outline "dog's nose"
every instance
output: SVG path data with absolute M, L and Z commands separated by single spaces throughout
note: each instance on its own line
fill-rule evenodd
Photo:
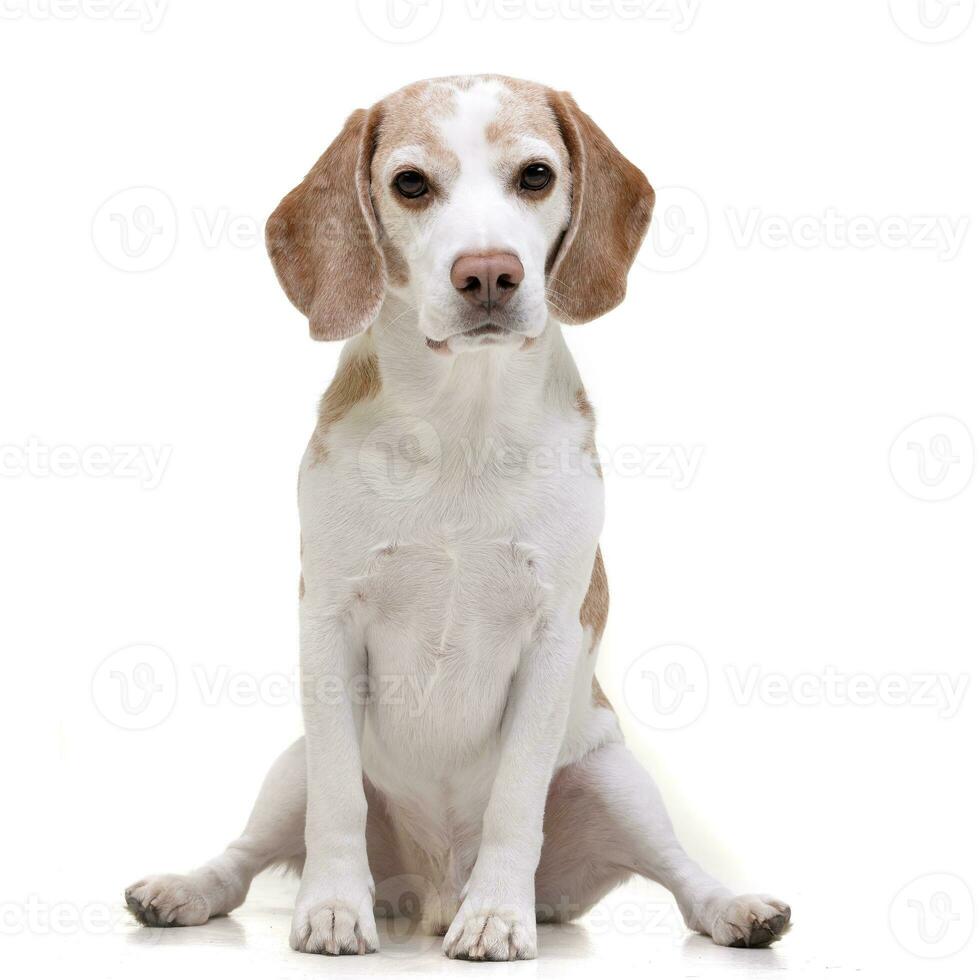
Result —
M 505 304 L 514 293 L 524 277 L 524 268 L 517 256 L 510 253 L 462 255 L 453 264 L 450 274 L 452 284 L 472 305 L 490 308 Z

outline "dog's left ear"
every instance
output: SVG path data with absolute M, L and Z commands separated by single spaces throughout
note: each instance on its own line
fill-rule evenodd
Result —
M 370 168 L 380 111 L 377 106 L 370 110 L 356 110 L 347 120 L 340 134 L 323 154 L 303 181 L 283 199 L 266 223 L 266 245 L 278 278 L 290 301 L 309 318 L 310 335 L 316 340 L 341 340 L 368 328 L 380 311 L 386 287 L 385 262 L 378 244 L 378 226 L 370 196 Z
M 552 91 L 549 97 L 570 157 L 573 183 L 571 220 L 551 267 L 549 278 L 554 287 L 554 313 L 561 322 L 584 323 L 604 314 L 619 304 L 625 296 L 627 274 L 648 228 L 654 203 L 654 192 L 642 172 L 623 156 L 589 116 L 582 111 L 568 93 Z

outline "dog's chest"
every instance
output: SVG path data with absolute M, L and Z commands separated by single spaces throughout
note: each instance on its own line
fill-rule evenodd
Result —
M 556 615 L 576 615 L 585 592 L 602 518 L 602 482 L 589 460 L 567 467 L 533 455 L 543 447 L 581 446 L 583 436 L 576 421 L 550 420 L 547 428 L 525 432 L 519 444 L 511 434 L 506 458 L 472 449 L 494 446 L 495 435 L 479 439 L 441 432 L 431 448 L 425 440 L 408 443 L 412 453 L 392 453 L 386 420 L 372 417 L 335 434 L 326 466 L 314 466 L 302 476 L 300 498 L 308 577 L 305 604 L 311 615 L 331 615 L 351 624 L 355 641 L 365 653 L 372 691 L 365 704 L 364 768 L 374 777 L 372 758 L 398 761 L 399 768 L 449 776 L 463 766 L 483 764 L 497 748 L 515 673 L 539 631 Z
M 447 762 L 476 754 L 499 727 L 513 673 L 542 613 L 547 589 L 528 549 L 507 538 L 493 538 L 471 533 L 443 534 L 425 542 L 408 540 L 388 545 L 369 560 L 365 575 L 358 578 L 356 600 L 375 694 L 367 709 L 367 721 L 378 739 L 395 753 L 437 755 Z

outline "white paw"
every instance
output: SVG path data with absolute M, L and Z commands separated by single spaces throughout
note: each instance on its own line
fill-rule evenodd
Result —
M 301 952 L 332 955 L 361 955 L 378 951 L 379 945 L 371 895 L 368 891 L 360 901 L 352 902 L 330 899 L 311 904 L 300 900 L 294 912 L 289 942 L 293 949 Z
M 717 945 L 734 947 L 764 947 L 779 939 L 787 930 L 790 924 L 791 910 L 787 904 L 770 896 L 762 894 L 736 896 L 723 905 L 714 917 L 711 927 L 711 937 Z
M 126 889 L 125 896 L 128 909 L 141 924 L 149 926 L 160 926 L 199 925 L 205 923 L 210 917 L 209 903 L 201 890 L 189 876 L 175 875 L 159 875 L 141 879 Z
M 455 917 L 446 934 L 443 945 L 443 951 L 448 957 L 456 959 L 501 961 L 534 959 L 537 955 L 535 917 L 532 910 L 529 914 L 506 911 L 500 908 L 489 911 L 473 912 L 465 903 Z

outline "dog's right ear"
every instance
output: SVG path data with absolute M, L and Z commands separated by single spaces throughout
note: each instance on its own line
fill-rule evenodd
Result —
M 310 335 L 316 340 L 338 340 L 348 338 L 370 326 L 380 311 L 386 287 L 385 263 L 378 242 L 378 226 L 370 195 L 370 168 L 380 111 L 377 106 L 370 110 L 357 110 L 348 118 L 341 132 L 320 158 L 303 181 L 286 196 L 266 222 L 266 247 L 278 278 L 290 301 L 309 318 Z

